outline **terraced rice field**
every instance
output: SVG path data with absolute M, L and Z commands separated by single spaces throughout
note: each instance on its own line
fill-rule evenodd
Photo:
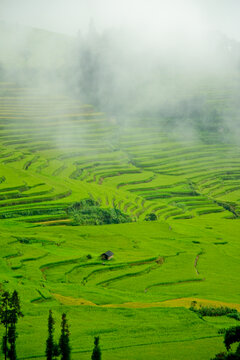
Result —
M 221 141 L 212 133 L 189 139 L 174 132 L 165 132 L 160 118 L 158 122 L 149 119 L 132 119 L 128 121 L 110 117 L 88 105 L 79 104 L 77 100 L 61 96 L 46 96 L 33 89 L 21 89 L 11 83 L 0 83 L 0 210 L 1 228 L 0 283 L 2 288 L 17 289 L 21 297 L 25 316 L 19 323 L 18 353 L 20 359 L 42 359 L 44 355 L 48 309 L 52 308 L 58 321 L 62 312 L 66 310 L 71 324 L 71 342 L 74 359 L 89 359 L 94 335 L 100 335 L 104 359 L 160 359 L 207 359 L 223 349 L 222 336 L 217 330 L 236 324 L 236 320 L 223 317 L 202 319 L 187 309 L 193 299 L 218 306 L 222 304 L 240 309 L 239 275 L 240 265 L 239 221 L 240 211 L 240 147 L 231 143 Z M 94 226 L 74 226 L 73 219 L 67 210 L 70 205 L 85 198 L 95 199 L 104 208 L 117 208 L 131 216 L 134 222 L 126 224 Z M 116 255 L 110 262 L 103 262 L 99 255 L 109 249 Z M 156 213 L 157 221 L 143 221 L 148 213 Z

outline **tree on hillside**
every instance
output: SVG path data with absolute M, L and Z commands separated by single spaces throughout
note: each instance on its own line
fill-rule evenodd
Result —
M 15 291 L 11 294 L 7 291 L 2 294 L 0 302 L 0 322 L 4 325 L 5 329 L 4 336 L 3 334 L 2 348 L 5 358 L 5 359 L 15 360 L 17 359 L 16 350 L 16 340 L 18 336 L 16 329 L 16 325 L 18 321 L 18 318 L 23 316 L 20 306 L 20 300 L 17 291 Z
M 238 327 L 232 327 L 227 330 L 225 334 L 224 341 L 225 346 L 228 351 L 230 350 L 232 344 L 238 342 L 240 343 L 240 330 L 240 326 L 236 326 Z M 240 344 L 239 345 L 239 350 L 240 348 Z
M 9 350 L 8 355 L 10 360 L 14 360 L 17 359 L 16 352 L 16 339 L 18 335 L 16 331 L 16 325 L 18 321 L 18 317 L 22 317 L 23 315 L 20 308 L 20 300 L 17 291 L 14 291 L 11 296 L 10 299 L 10 312 L 8 337 L 9 345 Z
M 223 353 L 217 354 L 213 360 L 240 360 L 240 326 L 235 326 L 237 327 L 232 327 L 226 330 L 224 338 L 224 343 L 228 353 Z M 237 347 L 236 352 L 230 352 L 231 348 L 231 345 L 235 343 L 239 343 Z
M 69 342 L 69 334 L 70 336 L 69 328 L 66 317 L 66 314 L 63 313 L 62 315 L 61 330 L 61 335 L 59 341 L 59 349 L 61 357 L 61 360 L 70 360 L 71 350 L 71 348 Z
M 55 322 L 51 310 L 49 310 L 48 325 L 48 337 L 46 343 L 46 358 L 47 360 L 51 360 L 55 359 L 55 357 L 59 355 L 59 350 L 58 346 L 54 341 L 54 326 Z
M 10 300 L 10 296 L 9 292 L 4 292 L 2 295 L 1 299 L 0 312 L 0 316 L 1 322 L 5 328 L 5 332 L 3 336 L 2 343 L 2 350 L 5 357 L 5 360 L 7 359 L 8 349 L 8 329 L 9 325 L 10 309 L 10 303 L 9 305 Z
M 155 213 L 150 213 L 145 216 L 145 221 L 156 221 L 157 219 L 157 217 Z
M 95 337 L 94 342 L 94 346 L 95 344 L 91 358 L 93 360 L 101 360 L 101 352 L 99 344 L 99 337 Z

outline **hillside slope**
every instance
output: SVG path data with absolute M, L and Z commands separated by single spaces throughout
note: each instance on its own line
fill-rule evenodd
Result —
M 46 96 L 34 89 L 22 88 L 13 83 L 0 83 L 0 222 L 1 238 L 0 277 L 1 289 L 15 289 L 19 291 L 25 316 L 19 323 L 18 353 L 21 359 L 42 359 L 44 351 L 46 333 L 48 308 L 53 309 L 56 317 L 66 310 L 71 324 L 71 340 L 74 360 L 81 354 L 82 360 L 90 357 L 93 336 L 100 334 L 104 359 L 144 359 L 151 354 L 152 359 L 182 359 L 190 358 L 205 359 L 223 349 L 222 338 L 217 329 L 236 324 L 236 320 L 225 317 L 217 319 L 207 318 L 203 321 L 187 309 L 193 299 L 226 304 L 239 309 L 239 257 L 240 173 L 239 146 L 219 137 L 219 133 L 200 131 L 197 137 L 180 135 L 176 130 L 166 131 L 163 119 L 137 118 L 123 122 L 67 96 Z M 115 207 L 131 217 L 132 222 L 127 224 L 92 226 L 74 226 L 72 216 L 68 209 L 72 204 L 86 198 L 97 201 L 103 209 Z M 99 255 L 108 250 L 114 251 L 114 259 L 104 264 Z M 156 214 L 157 221 L 144 221 L 147 214 Z M 225 100 L 216 92 L 216 101 Z

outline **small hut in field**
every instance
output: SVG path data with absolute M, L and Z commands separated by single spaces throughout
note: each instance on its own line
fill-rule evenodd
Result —
M 101 259 L 104 260 L 109 260 L 113 258 L 114 254 L 112 251 L 108 251 L 102 254 L 101 255 Z

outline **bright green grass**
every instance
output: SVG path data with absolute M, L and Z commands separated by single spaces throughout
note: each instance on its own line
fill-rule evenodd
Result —
M 7 84 L 7 96 L 0 97 L 0 228 L 1 234 L 0 283 L 3 288 L 19 290 L 25 317 L 19 321 L 18 355 L 20 359 L 32 358 L 43 359 L 46 334 L 48 309 L 53 308 L 59 329 L 60 314 L 66 310 L 71 327 L 71 343 L 73 351 L 73 360 L 90 358 L 94 335 L 100 335 L 103 359 L 192 359 L 207 360 L 216 353 L 223 350 L 222 338 L 217 329 L 235 325 L 235 320 L 227 318 L 202 320 L 186 308 L 121 308 L 121 304 L 128 302 L 147 304 L 184 297 L 199 298 L 240 304 L 239 286 L 240 256 L 239 234 L 240 230 L 240 166 L 239 153 L 240 149 L 237 145 L 217 143 L 210 133 L 211 146 L 199 140 L 195 141 L 177 138 L 174 134 L 165 134 L 158 125 L 144 126 L 142 121 L 135 120 L 132 126 L 121 128 L 117 122 L 109 121 L 108 116 L 67 97 L 45 97 L 32 90 L 30 95 L 19 89 L 13 84 Z M 59 225 L 61 220 L 71 220 L 65 211 L 68 206 L 84 198 L 91 198 L 99 202 L 102 207 L 116 207 L 132 216 L 134 222 L 127 224 L 96 226 L 75 226 Z M 104 265 L 99 256 L 107 250 L 112 250 L 116 256 Z M 144 222 L 145 215 L 153 211 L 158 217 L 158 222 Z M 80 299 L 93 302 L 99 306 L 72 305 Z M 100 307 L 107 304 L 120 304 L 117 308 Z M 65 305 L 61 303 L 61 298 L 55 296 L 65 296 Z

